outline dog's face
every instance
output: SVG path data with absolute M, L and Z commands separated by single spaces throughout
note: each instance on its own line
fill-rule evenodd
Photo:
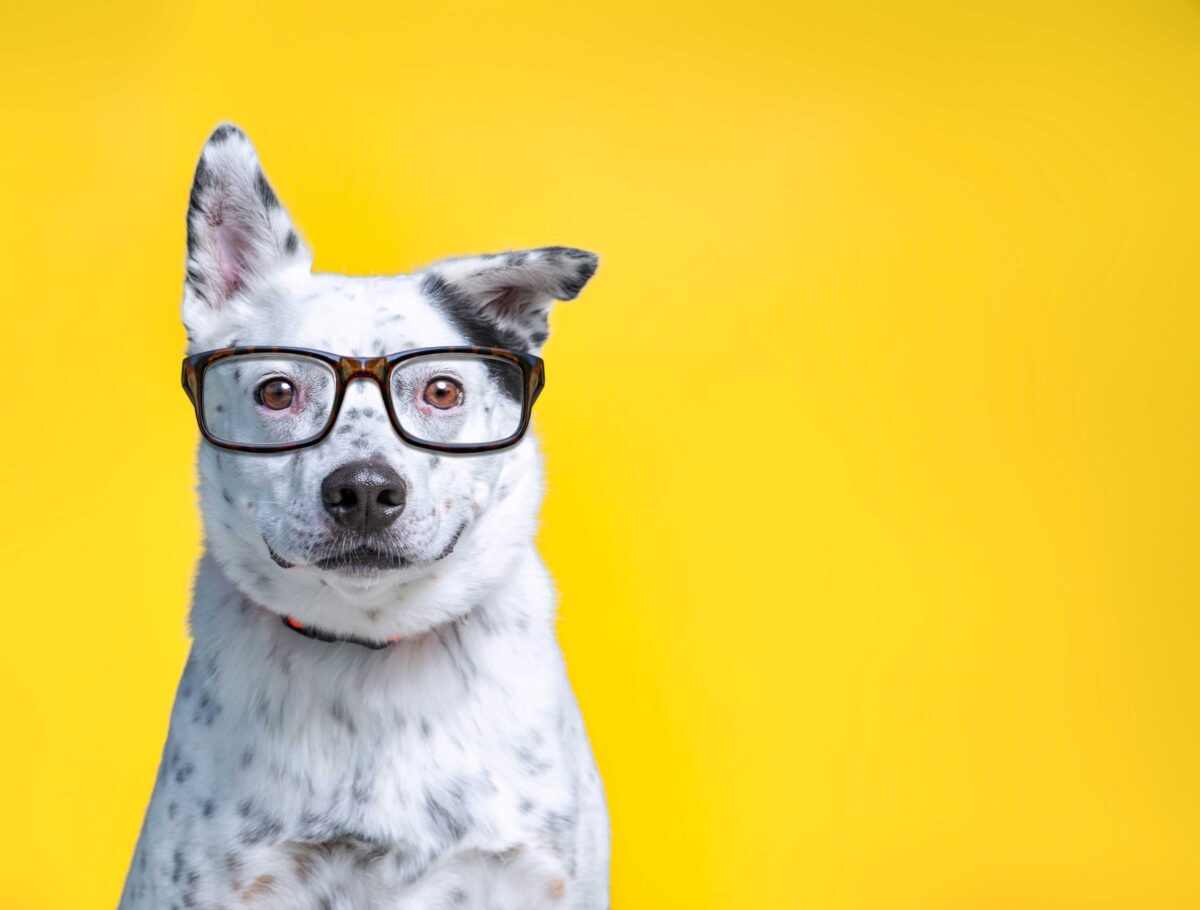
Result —
M 445 455 L 408 445 L 391 426 L 380 386 L 367 378 L 349 383 L 335 426 L 321 443 L 277 455 L 237 453 L 203 443 L 199 460 L 202 504 L 210 550 L 235 584 L 256 603 L 333 632 L 370 637 L 415 633 L 470 610 L 489 577 L 507 570 L 529 538 L 540 493 L 540 463 L 531 437 L 499 453 Z M 295 346 L 362 358 L 441 345 L 477 345 L 537 353 L 546 339 L 551 301 L 574 298 L 597 268 L 593 254 L 559 247 L 448 260 L 413 275 L 366 278 L 311 273 L 311 256 L 269 184 L 250 143 L 238 129 L 224 125 L 211 136 L 198 163 L 188 216 L 188 254 L 183 313 L 191 352 L 231 346 Z M 449 442 L 463 420 L 506 421 L 514 408 L 512 386 L 498 373 L 472 363 L 450 376 L 417 364 L 395 393 Z M 276 427 L 305 419 L 304 406 L 327 394 L 330 376 L 283 367 L 267 358 L 253 369 L 228 374 L 221 393 L 249 419 Z

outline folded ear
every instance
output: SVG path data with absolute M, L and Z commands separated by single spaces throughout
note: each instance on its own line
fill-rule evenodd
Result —
M 311 256 L 265 176 L 253 146 L 242 130 L 231 124 L 222 124 L 208 137 L 195 171 L 187 217 L 187 269 L 185 287 L 185 321 L 192 304 L 218 309 L 254 281 L 283 264 L 311 263 Z
M 422 281 L 423 290 L 473 344 L 529 351 L 539 349 L 548 338 L 548 315 L 553 301 L 574 299 L 596 271 L 598 259 L 595 254 L 582 250 L 562 247 L 546 247 L 532 250 L 449 259 L 436 263 L 424 271 Z

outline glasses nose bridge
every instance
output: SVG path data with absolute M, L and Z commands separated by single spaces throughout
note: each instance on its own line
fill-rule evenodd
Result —
M 374 381 L 380 393 L 385 409 L 389 408 L 387 384 L 387 357 L 341 357 L 338 366 L 340 384 L 344 394 L 348 392 L 355 381 L 360 380 Z
M 367 379 L 374 380 L 382 392 L 386 392 L 387 358 L 383 357 L 370 357 L 366 358 L 352 357 L 342 357 L 339 362 L 340 379 L 344 387 L 348 388 L 353 381 L 360 379 Z

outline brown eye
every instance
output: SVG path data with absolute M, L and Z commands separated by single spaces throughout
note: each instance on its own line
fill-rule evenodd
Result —
M 283 410 L 290 407 L 294 398 L 294 387 L 290 382 L 284 379 L 277 378 L 266 381 L 259 386 L 256 392 L 256 397 L 259 403 L 273 410 Z
M 423 395 L 424 401 L 433 407 L 444 410 L 461 404 L 463 397 L 463 390 L 460 384 L 453 380 L 445 377 L 438 377 L 428 382 Z

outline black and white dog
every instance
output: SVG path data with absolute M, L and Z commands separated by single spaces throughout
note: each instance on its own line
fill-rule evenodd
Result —
M 191 607 L 192 649 L 178 689 L 160 770 L 122 897 L 122 910 L 189 908 L 328 910 L 607 908 L 609 836 L 603 790 L 554 635 L 555 591 L 532 542 L 542 489 L 540 456 L 523 423 L 542 380 L 540 359 L 552 300 L 574 298 L 597 268 L 594 254 L 561 247 L 451 259 L 409 276 L 359 277 L 312 273 L 310 254 L 267 181 L 252 146 L 240 129 L 223 124 L 204 147 L 191 192 L 183 315 L 190 343 L 185 378 L 205 435 L 199 454 L 200 493 L 207 540 Z M 397 355 L 447 345 L 457 351 Z

